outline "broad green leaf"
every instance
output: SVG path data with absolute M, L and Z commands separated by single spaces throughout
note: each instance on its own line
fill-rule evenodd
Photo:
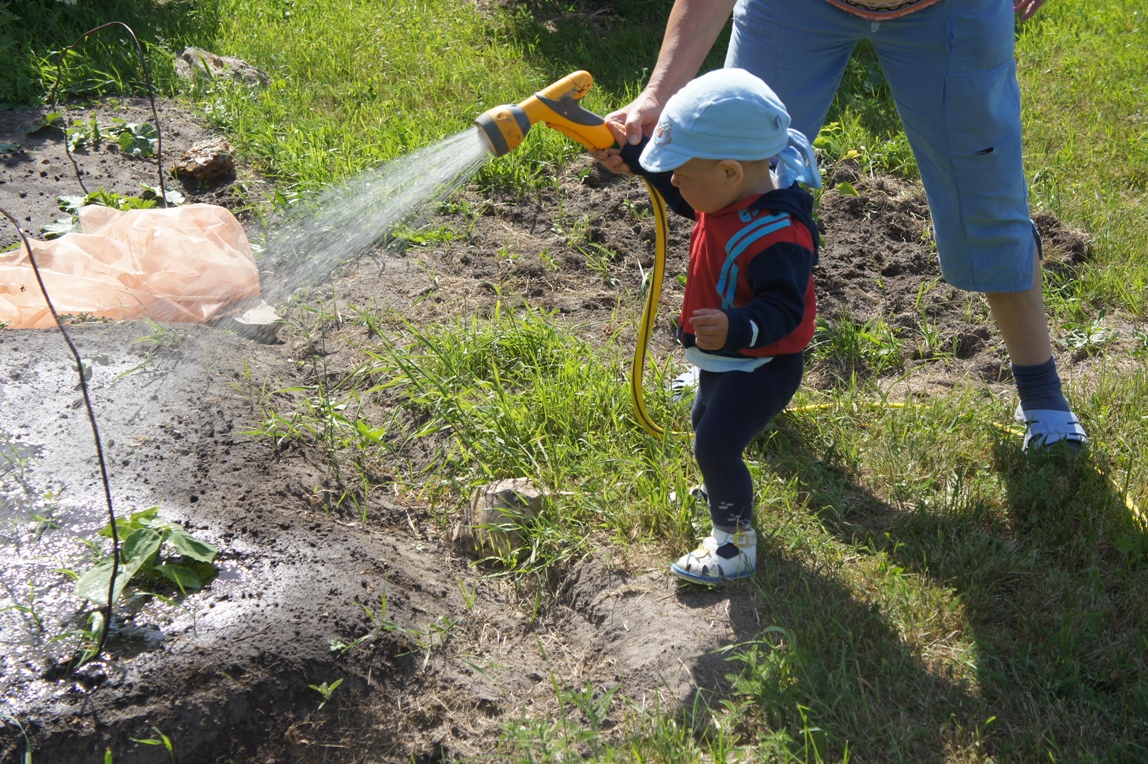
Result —
M 29 125 L 25 130 L 25 135 L 31 135 L 43 129 L 54 126 L 63 118 L 63 114 L 58 112 L 45 114 L 41 122 Z
M 126 518 L 120 517 L 116 518 L 116 528 L 119 535 L 124 538 L 131 532 L 141 527 L 151 526 L 150 522 L 157 514 L 160 507 L 154 506 L 147 509 L 132 513 Z M 99 531 L 99 535 L 106 537 L 111 537 L 110 524 Z M 166 521 L 159 520 L 160 523 L 166 523 Z
M 131 532 L 123 542 L 121 549 L 121 556 L 125 565 L 130 566 L 134 572 L 156 555 L 166 537 L 164 533 L 152 528 L 139 528 Z
M 113 594 L 113 602 L 118 600 L 123 590 L 144 565 L 149 564 L 150 559 L 159 548 L 163 538 L 162 534 L 152 529 L 141 528 L 131 532 L 122 544 L 121 551 L 122 562 L 117 572 Z M 109 555 L 97 563 L 93 568 L 80 577 L 74 589 L 75 594 L 101 605 L 107 604 L 107 594 L 113 568 L 113 557 Z
M 170 581 L 185 594 L 189 590 L 196 590 L 202 587 L 202 579 L 192 570 L 184 566 L 168 563 L 157 565 L 154 569 Z
M 839 194 L 847 196 L 860 197 L 859 193 L 852 184 L 846 181 L 843 181 L 836 186 L 836 190 Z
M 0 141 L 0 153 L 13 153 L 20 150 L 21 146 L 19 144 L 9 143 L 11 142 Z
M 119 145 L 124 152 L 141 157 L 154 157 L 159 133 L 153 125 L 148 124 L 124 123 L 118 138 Z
M 106 605 L 109 585 L 113 566 L 111 554 L 101 560 L 91 569 L 82 575 L 75 585 L 73 593 L 100 605 Z M 132 576 L 138 571 L 139 565 L 131 566 L 121 564 L 116 576 L 115 589 L 113 593 L 113 603 L 118 599 Z
M 183 555 L 199 561 L 208 563 L 212 562 L 218 550 L 214 545 L 198 540 L 177 526 L 173 526 L 169 531 L 167 542 Z

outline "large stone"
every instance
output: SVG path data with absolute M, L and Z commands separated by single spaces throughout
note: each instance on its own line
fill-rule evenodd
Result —
M 181 78 L 193 81 L 201 77 L 211 80 L 222 78 L 229 79 L 254 87 L 264 87 L 270 84 L 270 78 L 264 72 L 242 60 L 237 58 L 218 55 L 197 47 L 187 47 L 180 54 L 175 63 L 176 72 Z
M 182 177 L 190 177 L 200 182 L 211 183 L 232 178 L 235 173 L 235 163 L 230 144 L 224 138 L 213 138 L 198 142 L 181 155 L 174 165 L 176 172 Z
M 545 495 L 530 478 L 512 478 L 498 481 L 475 489 L 459 523 L 455 527 L 451 537 L 455 542 L 470 546 L 478 554 L 490 561 L 512 564 L 525 544 L 519 529 L 541 511 Z

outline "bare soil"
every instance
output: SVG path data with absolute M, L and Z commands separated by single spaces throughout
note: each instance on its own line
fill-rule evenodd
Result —
M 162 515 L 219 547 L 221 574 L 201 591 L 171 601 L 135 598 L 103 657 L 70 675 L 51 636 L 78 627 L 68 581 L 55 570 L 83 559 L 81 542 L 106 522 L 91 437 L 66 347 L 56 331 L 0 331 L 0 444 L 27 460 L 0 464 L 0 540 L 5 556 L 0 605 L 28 605 L 30 586 L 48 609 L 39 622 L 20 608 L 1 611 L 4 711 L 22 722 L 38 762 L 100 762 L 109 747 L 118 762 L 167 762 L 165 749 L 132 741 L 167 734 L 178 762 L 435 762 L 471 757 L 497 760 L 498 731 L 511 720 L 556 714 L 555 686 L 612 688 L 645 707 L 685 708 L 702 686 L 720 694 L 728 668 L 718 650 L 759 633 L 760 595 L 750 585 L 715 591 L 675 584 L 661 559 L 634 568 L 590 557 L 538 581 L 492 576 L 465 550 L 445 541 L 434 510 L 412 492 L 385 486 L 372 492 L 366 515 L 329 509 L 342 485 L 318 450 L 294 444 L 281 448 L 248 435 L 262 415 L 252 390 L 288 388 L 306 380 L 305 338 L 285 328 L 279 344 L 258 344 L 218 329 L 185 324 L 171 343 L 143 323 L 74 326 L 77 345 L 93 367 L 91 384 L 119 515 L 159 504 Z M 538 198 L 481 197 L 472 187 L 461 192 L 478 216 L 437 213 L 435 223 L 472 231 L 455 241 L 396 252 L 375 252 L 316 291 L 342 307 L 392 307 L 423 325 L 490 310 L 499 297 L 549 308 L 589 332 L 634 332 L 618 320 L 637 299 L 642 271 L 653 266 L 653 226 L 641 183 L 610 175 L 584 160 L 569 169 L 558 191 Z M 956 291 L 940 282 L 923 193 L 916 185 L 844 167 L 832 181 L 850 180 L 861 196 L 824 193 L 819 218 L 825 245 L 816 274 L 821 313 L 832 321 L 847 313 L 860 323 L 882 316 L 906 341 L 902 367 L 878 380 L 900 398 L 968 385 L 1009 396 L 1007 359 L 981 297 Z M 23 147 L 0 158 L 0 203 L 31 233 L 60 216 L 54 197 L 81 192 L 57 130 L 23 135 L 40 112 L 0 112 L 0 139 Z M 155 165 L 106 145 L 78 156 L 87 185 L 130 194 L 155 183 Z M 255 230 L 244 206 L 267 186 L 241 167 L 239 177 L 208 187 L 185 183 L 187 198 L 231 207 Z M 176 103 L 160 104 L 166 162 L 209 133 Z M 1041 217 L 1052 268 L 1078 269 L 1088 256 L 1087 238 Z M 680 285 L 668 277 L 652 353 L 674 353 L 669 322 L 681 301 Z M 607 276 L 595 271 L 565 233 L 576 224 L 616 258 Z M 100 122 L 151 118 L 145 101 L 123 101 L 95 107 Z M 819 389 L 836 385 L 843 370 L 825 359 L 811 365 L 806 384 Z M 683 272 L 688 223 L 674 220 L 668 272 Z M 327 369 L 351 369 L 361 360 L 347 345 L 328 343 Z M 24 749 L 23 736 L 10 724 L 0 744 L 0 760 L 17 761 Z M 322 709 L 316 685 L 344 680 Z M 1061 353 L 1061 366 L 1069 377 L 1088 360 Z M 330 645 L 374 633 L 368 640 L 341 654 Z M 919 341 L 921 321 L 930 321 L 938 346 Z M 385 619 L 403 629 L 377 628 L 367 608 L 379 619 L 385 592 Z M 617 705 L 602 727 L 607 733 L 620 723 Z M 91 108 L 75 108 L 71 119 L 86 119 Z M 16 241 L 8 226 L 2 243 Z

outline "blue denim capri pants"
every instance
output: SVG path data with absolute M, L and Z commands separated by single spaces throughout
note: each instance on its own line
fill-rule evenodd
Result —
M 822 0 L 738 0 L 725 66 L 743 68 L 762 78 L 786 104 L 794 127 L 812 138 L 819 132 L 855 44 L 868 39 L 875 50 L 919 166 L 930 209 L 943 276 L 953 287 L 980 292 L 1019 292 L 1033 287 L 1034 229 L 1030 219 L 1021 145 L 1020 102 L 1014 55 L 1014 14 L 1011 0 L 946 0 L 898 19 L 875 22 L 849 14 Z

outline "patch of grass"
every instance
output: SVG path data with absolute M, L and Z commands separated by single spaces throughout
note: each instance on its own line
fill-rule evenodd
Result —
M 828 363 L 836 370 L 839 377 L 845 379 L 862 372 L 879 375 L 903 365 L 901 351 L 902 343 L 892 328 L 880 317 L 860 324 L 846 308 L 839 317 L 831 318 L 818 315 L 816 331 L 808 353 L 811 362 L 823 361 Z
M 1145 295 L 1148 280 L 1148 154 L 1148 127 L 1144 110 L 1148 87 L 1135 73 L 1148 69 L 1148 47 L 1134 43 L 1148 34 L 1148 20 L 1142 12 L 1131 12 L 1118 2 L 1086 3 L 1070 2 L 1051 7 L 1021 27 L 1018 47 L 1026 130 L 1026 165 L 1032 181 L 1033 204 L 1092 234 L 1095 264 L 1084 272 L 1074 291 L 1088 303 L 1126 309 L 1142 317 L 1148 308 Z
M 173 58 L 186 45 L 213 46 L 212 32 L 218 25 L 217 4 L 182 0 L 166 2 L 140 2 L 136 0 L 113 0 L 66 2 L 62 0 L 20 0 L 0 3 L 0 108 L 41 103 L 56 82 L 57 52 L 73 44 L 84 33 L 110 21 L 121 21 L 131 28 L 144 48 L 150 73 L 159 93 L 172 94 L 176 89 Z M 68 56 L 60 84 L 60 97 L 136 94 L 147 92 L 137 53 L 128 36 L 120 30 L 107 30 L 89 38 L 76 52 Z
M 1104 751 L 1119 759 L 1140 756 L 1146 732 L 1140 705 L 1148 695 L 1148 609 L 1139 605 L 1148 586 L 1148 541 L 1129 508 L 1148 502 L 1142 453 L 1148 441 L 1139 413 L 1148 402 L 1145 377 L 1101 372 L 1095 393 L 1080 397 L 1079 411 L 1102 448 L 1024 457 L 1016 434 L 997 428 L 1009 415 L 992 397 L 969 389 L 901 405 L 875 403 L 868 392 L 847 386 L 824 396 L 804 392 L 748 452 L 758 500 L 759 571 L 748 594 L 762 630 L 730 648 L 728 694 L 692 726 L 676 715 L 617 710 L 632 725 L 590 750 L 587 712 L 574 704 L 559 718 L 517 720 L 506 728 L 502 751 L 513 760 L 531 750 L 544 762 L 577 753 L 598 761 L 625 761 L 634 750 L 648 751 L 647 761 L 686 761 L 713 749 L 753 748 L 770 761 L 843 761 L 864 751 L 883 760 L 1082 760 Z M 697 480 L 686 438 L 653 441 L 636 428 L 623 381 L 627 349 L 609 344 L 593 348 L 546 313 L 503 306 L 491 316 L 434 327 L 415 327 L 387 314 L 359 316 L 381 340 L 361 347 L 370 360 L 340 391 L 356 390 L 391 422 L 386 437 L 405 453 L 418 440 L 427 456 L 403 480 L 423 487 L 427 503 L 448 515 L 476 485 L 508 475 L 529 474 L 559 492 L 546 511 L 520 528 L 530 548 L 516 559 L 521 570 L 545 568 L 583 554 L 591 541 L 669 550 L 689 545 L 706 509 L 670 501 Z M 647 399 L 659 421 L 682 430 L 687 412 L 650 384 Z M 565 687 L 565 699 L 596 702 L 602 695 Z

